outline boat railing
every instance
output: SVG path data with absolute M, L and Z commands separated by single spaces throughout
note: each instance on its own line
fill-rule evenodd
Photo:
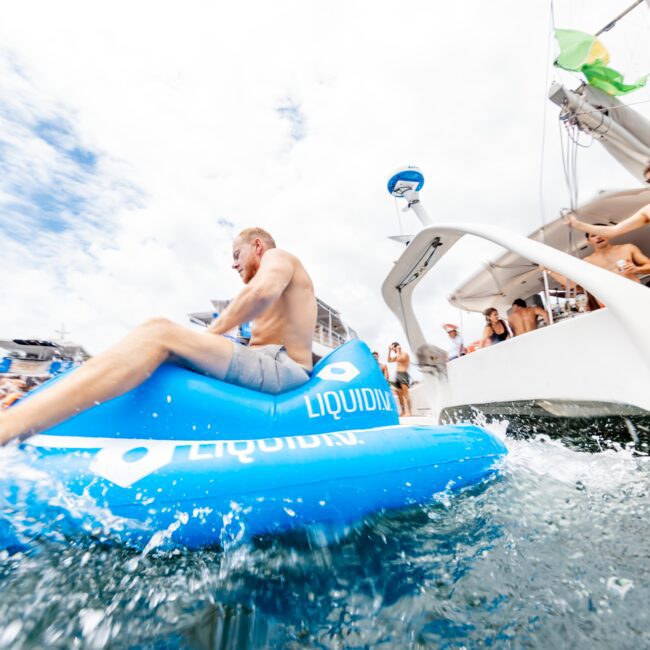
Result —
M 338 347 L 346 342 L 349 337 L 344 336 L 337 332 L 324 326 L 323 324 L 317 323 L 314 332 L 313 340 L 328 347 Z

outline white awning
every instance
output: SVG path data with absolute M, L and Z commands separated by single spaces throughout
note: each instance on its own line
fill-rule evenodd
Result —
M 490 262 L 456 290 L 449 298 L 452 305 L 465 310 L 479 312 L 492 306 L 505 311 L 516 298 L 527 298 L 543 289 L 542 276 L 536 265 L 514 253 L 509 252 Z M 616 224 L 650 203 L 650 188 L 613 192 L 603 192 L 590 201 L 578 207 L 574 214 L 579 220 L 592 223 Z M 591 250 L 582 232 L 574 231 L 572 233 L 561 217 L 541 229 L 536 231 L 529 237 L 562 251 L 572 253 L 581 258 L 589 254 Z M 650 226 L 616 239 L 616 243 L 631 242 L 639 246 L 646 254 L 650 253 Z

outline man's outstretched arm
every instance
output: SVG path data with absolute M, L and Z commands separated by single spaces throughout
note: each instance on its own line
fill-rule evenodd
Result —
M 259 269 L 254 277 L 232 301 L 224 311 L 208 327 L 209 332 L 215 334 L 222 334 L 243 323 L 252 320 L 263 312 L 280 297 L 291 280 L 294 272 L 294 266 L 289 255 L 285 252 L 278 249 L 271 249 L 266 252 L 261 261 Z
M 538 269 L 542 272 L 546 271 L 549 276 L 557 282 L 564 287 L 567 292 L 573 291 L 578 289 L 578 285 L 564 276 L 541 265 L 538 265 Z M 589 261 L 586 257 L 584 261 Z
M 565 222 L 576 229 L 586 233 L 607 237 L 617 237 L 642 227 L 650 223 L 650 203 L 631 216 L 617 224 L 609 226 L 598 226 L 589 224 L 578 220 L 572 215 L 566 217 Z

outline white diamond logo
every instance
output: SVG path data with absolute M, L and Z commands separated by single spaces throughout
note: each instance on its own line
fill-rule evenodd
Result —
M 355 365 L 347 361 L 330 363 L 317 373 L 317 377 L 324 380 L 335 381 L 346 383 L 351 381 L 360 374 L 360 372 Z
M 94 458 L 89 468 L 94 473 L 105 478 L 122 487 L 128 487 L 171 462 L 176 445 L 174 441 L 147 441 L 147 445 L 141 443 L 134 446 L 133 441 L 126 440 L 110 447 L 106 447 L 100 450 Z

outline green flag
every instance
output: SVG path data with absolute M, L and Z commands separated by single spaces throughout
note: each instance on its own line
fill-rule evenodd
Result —
M 599 89 L 610 95 L 624 95 L 645 85 L 648 75 L 643 77 L 633 84 L 626 84 L 622 74 L 606 65 L 609 63 L 609 54 L 601 42 L 594 36 L 580 31 L 556 29 L 555 35 L 561 50 L 560 54 L 554 63 L 555 66 L 566 70 L 582 72 L 590 85 Z
M 625 84 L 623 75 L 615 70 L 601 64 L 583 65 L 582 72 L 585 76 L 589 85 L 599 89 L 610 95 L 623 95 L 642 87 L 646 84 L 648 76 L 647 74 L 632 84 Z

